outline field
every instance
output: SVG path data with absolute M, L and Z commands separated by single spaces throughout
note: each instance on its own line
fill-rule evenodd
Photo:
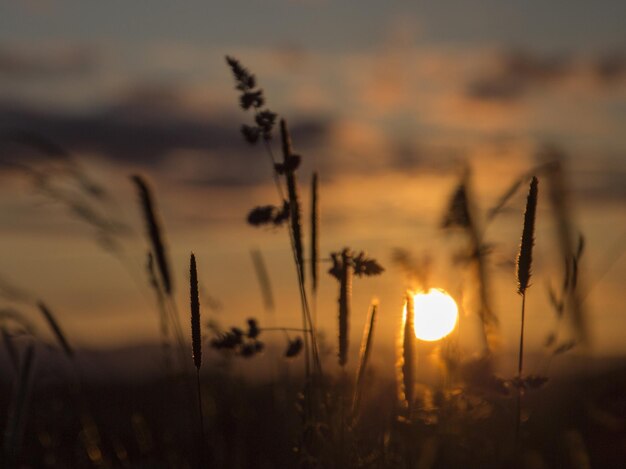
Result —
M 233 75 L 242 115 L 241 139 L 267 159 L 278 203 L 259 200 L 240 219 L 254 237 L 255 230 L 267 229 L 284 238 L 284 249 L 292 271 L 299 309 L 288 324 L 277 323 L 271 314 L 276 298 L 291 286 L 274 289 L 260 249 L 251 255 L 264 304 L 243 321 L 213 314 L 219 308 L 203 290 L 203 258 L 189 250 L 185 277 L 172 264 L 167 225 L 159 213 L 160 191 L 143 174 L 129 174 L 139 221 L 143 226 L 144 270 L 137 281 L 153 303 L 160 341 L 101 352 L 75 346 L 76 338 L 66 334 L 63 315 L 36 294 L 2 280 L 0 293 L 7 306 L 0 310 L 3 346 L 1 355 L 0 418 L 3 428 L 2 467 L 13 468 L 188 468 L 290 468 L 618 468 L 626 465 L 626 361 L 586 355 L 593 318 L 587 311 L 584 267 L 587 251 L 584 229 L 577 228 L 567 186 L 567 156 L 558 147 L 542 146 L 535 165 L 511 176 L 512 184 L 485 210 L 478 206 L 470 163 L 458 168 L 459 179 L 440 218 L 440 233 L 457 239 L 449 254 L 467 303 L 454 306 L 449 330 L 441 321 L 447 310 L 439 303 L 429 311 L 426 293 L 445 296 L 431 276 L 431 259 L 398 248 L 389 261 L 351 246 L 321 253 L 319 239 L 324 237 L 324 193 L 317 172 L 303 174 L 297 139 L 290 136 L 289 123 L 272 110 L 255 75 L 236 58 L 227 56 L 225 65 Z M 96 182 L 73 155 L 43 135 L 18 130 L 4 134 L 5 144 L 45 158 L 73 189 L 54 185 L 51 169 L 11 160 L 11 168 L 49 198 L 69 208 L 77 220 L 96 230 L 98 243 L 124 266 L 127 261 L 124 229 L 112 219 L 106 186 Z M 514 271 L 507 292 L 507 313 L 520 329 L 513 344 L 505 344 L 493 301 L 494 268 L 485 226 L 507 213 L 517 216 L 516 253 L 507 261 Z M 373 299 L 363 323 L 354 319 L 354 297 L 364 278 L 388 275 L 390 268 L 402 272 L 402 309 L 385 315 L 378 310 L 393 309 Z M 549 282 L 535 274 L 537 238 L 549 229 L 538 225 L 547 220 L 559 246 L 549 253 L 558 273 Z M 541 331 L 541 339 L 525 324 L 535 303 L 526 303 L 527 295 L 538 293 L 541 283 L 548 283 L 544 315 L 554 318 L 555 328 Z M 334 309 L 318 308 L 321 277 L 337 291 Z M 381 323 L 395 330 L 396 343 L 376 344 Z M 477 339 L 468 339 L 470 320 L 477 328 Z M 542 347 L 528 349 L 529 336 Z M 318 324 L 335 324 L 330 330 Z

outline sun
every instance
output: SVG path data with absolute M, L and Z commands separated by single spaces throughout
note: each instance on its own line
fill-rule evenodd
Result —
M 425 293 L 423 292 L 414 295 L 414 330 L 417 338 L 426 341 L 436 341 L 441 339 L 453 331 L 457 321 L 458 315 L 458 309 L 455 300 L 443 290 L 434 288 Z

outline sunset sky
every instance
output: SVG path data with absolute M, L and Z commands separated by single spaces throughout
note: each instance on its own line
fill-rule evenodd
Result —
M 465 162 L 470 163 L 477 202 L 486 211 L 518 176 L 535 166 L 538 149 L 545 144 L 556 145 L 568 156 L 566 167 L 577 225 L 586 238 L 583 271 L 594 354 L 625 354 L 626 296 L 624 292 L 626 231 L 626 3 L 622 1 L 483 1 L 398 2 L 317 0 L 96 2 L 32 0 L 0 3 L 0 132 L 27 131 L 42 135 L 69 151 L 89 177 L 99 182 L 111 197 L 99 208 L 125 226 L 123 263 L 99 247 L 92 228 L 10 165 L 16 161 L 42 169 L 54 166 L 45 157 L 0 142 L 0 284 L 17 286 L 50 304 L 77 345 L 99 347 L 158 339 L 158 320 L 143 269 L 146 248 L 140 211 L 129 175 L 140 172 L 152 181 L 167 234 L 181 311 L 186 312 L 186 273 L 189 251 L 195 251 L 204 292 L 222 303 L 219 311 L 205 311 L 225 326 L 240 324 L 249 316 L 290 327 L 299 325 L 297 292 L 286 232 L 246 226 L 246 214 L 253 206 L 278 203 L 267 158 L 261 149 L 244 143 L 238 128 L 252 118 L 239 108 L 233 80 L 223 58 L 227 53 L 238 58 L 257 76 L 270 108 L 291 122 L 295 150 L 304 157 L 299 174 L 306 217 L 311 171 L 320 173 L 322 217 L 321 247 L 324 257 L 346 246 L 366 251 L 388 269 L 382 277 L 355 281 L 352 344 L 358 343 L 370 299 L 381 298 L 380 343 L 393 343 L 405 285 L 401 271 L 390 262 L 394 247 L 432 258 L 434 286 L 458 293 L 462 280 L 450 259 L 459 239 L 446 237 L 438 227 Z M 491 244 L 495 302 L 506 347 L 514 347 L 520 311 L 513 266 L 521 229 L 526 188 L 522 189 L 486 233 Z M 529 294 L 529 346 L 539 347 L 555 320 L 547 302 L 546 285 L 560 283 L 553 228 L 541 180 L 534 285 Z M 274 317 L 265 316 L 249 250 L 260 248 L 268 264 L 278 306 Z M 337 284 L 324 263 L 318 313 L 330 339 L 335 335 Z M 21 308 L 45 329 L 34 310 L 6 299 L 6 304 Z M 66 187 L 64 175 L 50 172 L 53 182 Z

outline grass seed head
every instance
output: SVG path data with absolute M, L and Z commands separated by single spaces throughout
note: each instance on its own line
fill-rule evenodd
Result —
M 202 357 L 201 342 L 200 309 L 196 261 L 193 252 L 190 257 L 190 295 L 191 317 L 192 347 L 194 365 L 198 371 L 200 369 Z
M 172 283 L 169 266 L 167 259 L 166 251 L 160 226 L 157 217 L 151 192 L 145 180 L 140 175 L 134 175 L 132 179 L 138 190 L 143 211 L 148 236 L 150 240 L 154 253 L 163 284 L 164 291 L 170 296 L 172 292 Z
M 532 261 L 532 251 L 534 243 L 534 228 L 535 222 L 538 191 L 538 181 L 536 177 L 532 178 L 527 199 L 526 210 L 524 216 L 524 224 L 519 253 L 517 259 L 517 271 L 518 293 L 524 295 L 527 288 L 528 288 L 531 275 Z

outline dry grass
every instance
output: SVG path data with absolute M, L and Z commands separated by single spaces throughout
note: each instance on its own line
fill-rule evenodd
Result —
M 195 255 L 192 253 L 190 257 L 190 299 L 191 321 L 191 332 L 192 354 L 194 365 L 199 372 L 202 362 L 202 349 L 200 306 L 198 290 L 198 279 Z
M 301 211 L 298 192 L 298 186 L 295 171 L 300 163 L 300 156 L 293 153 L 291 140 L 286 121 L 281 118 L 280 125 L 283 160 L 281 168 L 278 172 L 284 174 L 286 181 L 287 191 L 290 210 L 290 224 L 299 274 L 300 281 L 304 285 L 305 280 L 304 257 L 302 233 Z
M 341 263 L 340 286 L 338 304 L 339 302 L 338 327 L 338 358 L 340 366 L 344 366 L 348 360 L 349 334 L 349 324 L 351 308 L 352 286 L 353 275 L 352 254 L 350 250 L 346 248 L 341 253 Z
M 311 290 L 315 296 L 317 293 L 319 270 L 319 222 L 320 218 L 319 209 L 319 185 L 317 172 L 314 172 L 311 180 L 311 218 L 310 225 L 311 229 L 310 244 Z
M 301 159 L 294 151 L 285 119 L 280 120 L 281 163 L 274 160 L 271 135 L 277 116 L 265 107 L 265 97 L 254 76 L 233 57 L 226 58 L 235 77 L 241 107 L 253 112 L 253 125 L 243 125 L 242 132 L 249 144 L 263 143 L 273 165 L 273 175 L 280 201 L 277 205 L 262 205 L 251 211 L 248 220 L 253 225 L 287 226 L 301 300 L 302 328 L 263 328 L 251 317 L 246 328 L 210 329 L 215 335 L 208 342 L 221 359 L 207 360 L 211 351 L 205 351 L 204 371 L 201 375 L 203 340 L 196 255 L 189 258 L 189 289 L 192 359 L 196 370 L 197 412 L 194 405 L 189 373 L 176 379 L 167 372 L 132 395 L 132 386 L 116 390 L 132 403 L 122 409 L 106 383 L 92 385 L 89 399 L 101 398 L 99 412 L 89 412 L 81 393 L 55 390 L 50 398 L 31 400 L 34 345 L 39 339 L 22 314 L 0 309 L 0 324 L 7 353 L 18 371 L 6 420 L 3 466 L 38 467 L 52 454 L 58 467 L 228 467 L 346 467 L 375 468 L 558 467 L 564 461 L 572 467 L 590 467 L 593 461 L 603 461 L 601 451 L 590 450 L 594 432 L 599 426 L 610 437 L 624 430 L 619 411 L 624 395 L 613 396 L 618 412 L 586 397 L 587 388 L 567 385 L 561 390 L 542 389 L 548 377 L 523 374 L 525 301 L 531 278 L 538 182 L 533 176 L 526 204 L 520 250 L 517 259 L 517 289 L 522 298 L 521 330 L 517 378 L 496 376 L 493 364 L 497 356 L 498 322 L 490 303 L 490 269 L 485 231 L 478 221 L 497 217 L 530 175 L 521 175 L 483 218 L 470 189 L 469 172 L 465 173 L 453 196 L 443 224 L 446 229 L 460 228 L 467 245 L 462 257 L 475 274 L 471 288 L 477 292 L 481 304 L 476 313 L 482 324 L 485 353 L 477 358 L 450 357 L 442 347 L 432 349 L 442 379 L 425 380 L 417 360 L 418 345 L 414 329 L 413 291 L 407 291 L 398 335 L 395 384 L 384 381 L 371 366 L 375 327 L 384 319 L 373 302 L 364 327 L 354 383 L 348 376 L 351 311 L 353 278 L 382 274 L 383 267 L 364 253 L 347 248 L 331 254 L 330 273 L 339 282 L 337 336 L 336 350 L 341 372 L 323 374 L 318 331 L 309 309 L 307 291 L 317 296 L 319 265 L 326 260 L 319 252 L 320 225 L 318 175 L 311 175 L 310 289 L 305 289 L 302 214 L 296 175 Z M 149 245 L 148 280 L 157 297 L 164 340 L 172 324 L 185 366 L 191 367 L 188 344 L 179 325 L 173 273 L 168 261 L 164 234 L 149 186 L 141 176 L 131 178 L 138 191 Z M 577 286 L 582 247 L 574 248 L 574 232 L 559 166 L 546 165 L 540 170 L 547 178 L 563 259 L 567 265 L 567 288 L 554 301 L 562 311 L 568 308 L 581 338 L 587 332 Z M 235 359 L 268 360 L 279 372 L 267 386 L 243 381 L 232 370 Z M 39 309 L 64 353 L 71 358 L 76 354 L 54 315 L 42 301 L 31 305 Z M 287 339 L 286 360 L 271 353 L 262 356 L 266 334 L 275 330 Z M 513 417 L 519 435 L 522 393 L 528 391 L 523 404 L 532 417 L 524 426 L 524 448 L 513 450 Z M 415 268 L 405 254 L 397 259 L 416 281 L 426 284 L 427 261 Z M 73 427 L 65 425 L 52 410 L 55 399 L 68 402 L 66 409 L 77 414 Z M 253 257 L 265 295 L 266 310 L 274 309 L 269 297 L 269 281 L 258 252 Z M 29 339 L 25 348 L 7 326 L 9 320 L 18 322 L 16 329 Z M 28 404 L 37 405 L 38 414 L 29 428 L 27 424 Z M 566 399 L 570 399 L 558 416 L 550 407 Z M 21 451 L 21 440 L 26 431 L 28 447 Z M 56 446 L 45 443 L 53 432 Z M 194 438 L 196 417 L 199 421 L 198 439 Z M 517 393 L 517 416 L 511 413 Z M 575 389 L 586 396 L 570 396 Z M 620 455 L 607 460 L 624 462 Z M 626 389 L 622 376 L 618 389 Z M 62 432 L 70 442 L 59 441 Z M 561 440 L 561 449 L 550 446 Z M 562 343 L 556 350 L 569 350 Z
M 166 294 L 171 295 L 173 289 L 166 249 L 160 225 L 157 216 L 152 194 L 147 183 L 144 178 L 138 175 L 134 175 L 132 179 L 136 186 L 138 191 L 143 212 L 147 234 L 151 244 L 154 256 L 155 256 L 163 287 Z
M 365 325 L 360 349 L 354 393 L 353 398 L 352 413 L 354 416 L 358 415 L 359 408 L 365 385 L 365 374 L 368 366 L 369 360 L 372 350 L 374 334 L 374 330 L 378 309 L 378 301 L 376 300 L 372 302 L 367 320 Z
M 401 405 L 406 411 L 409 418 L 412 412 L 412 405 L 414 401 L 415 369 L 415 351 L 414 314 L 414 305 L 413 292 L 407 291 L 405 297 L 405 305 L 403 310 L 401 327 L 399 338 L 400 345 L 398 349 L 397 377 L 398 385 L 398 395 Z
M 519 348 L 517 390 L 516 438 L 519 439 L 519 435 L 521 422 L 522 382 L 524 344 L 525 309 L 526 299 L 526 291 L 529 285 L 531 275 L 532 263 L 532 253 L 534 242 L 534 232 L 538 191 L 538 180 L 534 176 L 531 181 L 524 216 L 523 229 L 519 253 L 517 257 L 517 271 L 518 292 L 522 297 L 520 339 Z
M 493 310 L 490 293 L 490 278 L 488 272 L 488 262 L 486 256 L 487 249 L 483 231 L 477 220 L 477 210 L 470 186 L 470 171 L 466 168 L 463 174 L 462 178 L 451 199 L 448 210 L 445 215 L 442 224 L 443 229 L 460 228 L 466 236 L 468 244 L 467 252 L 462 256 L 470 260 L 469 264 L 474 275 L 474 288 L 481 303 L 477 312 L 481 321 L 484 347 L 484 353 L 488 355 L 497 350 L 500 344 L 499 329 L 499 321 Z
M 68 339 L 67 339 L 53 313 L 43 302 L 39 301 L 36 305 L 46 320 L 53 332 L 57 341 L 66 355 L 70 359 L 74 357 L 74 350 L 70 345 Z
M 275 302 L 269 274 L 262 252 L 258 249 L 251 250 L 251 256 L 255 272 L 261 291 L 265 311 L 269 313 L 273 313 L 275 309 Z
M 518 293 L 524 296 L 527 288 L 528 288 L 531 275 L 532 261 L 532 253 L 534 242 L 534 231 L 538 191 L 538 180 L 534 176 L 530 185 L 524 217 L 523 228 L 519 252 L 517 259 L 516 270 L 518 286 Z

